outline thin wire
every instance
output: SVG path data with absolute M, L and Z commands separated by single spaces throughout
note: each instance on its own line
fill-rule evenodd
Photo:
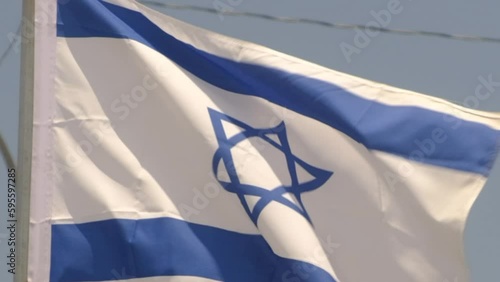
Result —
M 152 0 L 139 0 L 139 2 L 149 5 L 164 8 L 183 10 L 190 10 L 222 15 L 235 16 L 241 16 L 264 19 L 274 21 L 288 23 L 297 23 L 308 24 L 338 29 L 351 30 L 368 28 L 373 32 L 378 32 L 390 34 L 406 35 L 413 36 L 417 35 L 421 36 L 436 37 L 464 41 L 483 42 L 500 43 L 500 38 L 471 35 L 450 34 L 439 32 L 415 30 L 397 29 L 387 28 L 358 24 L 335 23 L 324 21 L 311 19 L 286 17 L 275 16 L 251 12 L 218 10 L 213 8 L 191 5 L 164 3 Z
M 7 48 L 2 54 L 0 57 L 0 67 L 3 64 L 4 60 L 5 60 L 12 49 L 14 45 L 15 41 L 16 40 L 12 40 Z M 19 25 L 16 32 L 16 35 L 19 36 L 21 28 L 21 25 Z
M 8 169 L 9 168 L 15 168 L 15 164 L 11 153 L 10 152 L 6 143 L 4 140 L 2 135 L 0 133 L 0 150 L 3 156 L 4 161 Z
M 15 168 L 15 164 L 11 153 L 3 137 L 0 132 L 0 151 L 6 164 L 7 168 Z M 0 57 L 0 66 L 1 66 L 6 58 L 13 48 L 15 41 L 16 40 L 12 40 L 7 48 L 2 54 Z M 21 30 L 21 25 L 19 25 L 18 29 L 17 27 L 16 35 L 20 35 L 19 34 Z

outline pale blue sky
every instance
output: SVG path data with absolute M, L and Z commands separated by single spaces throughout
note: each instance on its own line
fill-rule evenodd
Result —
M 498 53 L 500 44 L 457 41 L 416 36 L 406 36 L 381 34 L 371 39 L 370 43 L 357 54 L 352 55 L 350 64 L 345 58 L 339 46 L 343 42 L 353 44 L 355 32 L 301 24 L 289 24 L 237 17 L 224 16 L 223 20 L 216 15 L 190 11 L 163 10 L 161 11 L 180 19 L 231 36 L 255 42 L 304 59 L 344 72 L 400 87 L 447 99 L 462 104 L 468 96 L 473 95 L 480 76 L 487 77 L 491 75 L 494 81 L 500 81 L 500 57 Z M 388 27 L 392 28 L 411 29 L 500 37 L 498 29 L 500 25 L 500 2 L 495 0 L 457 1 L 421 1 L 401 0 L 402 13 L 393 15 Z M 472 282 L 500 282 L 500 170 L 498 163 L 489 182 L 474 206 L 466 228 L 465 240 L 466 252 L 472 275 Z M 319 0 L 315 1 L 283 0 L 264 1 L 260 0 L 219 0 L 224 3 L 240 3 L 233 8 L 238 11 L 250 11 L 282 16 L 304 17 L 334 22 L 365 24 L 374 19 L 370 12 L 385 9 L 390 0 Z M 19 63 L 20 53 L 15 49 L 0 67 L 0 130 L 6 138 L 11 150 L 17 151 L 18 91 L 19 85 Z M 20 21 L 21 1 L 4 1 L 0 13 L 0 53 L 8 46 L 10 33 L 14 33 Z M 8 254 L 5 237 L 6 200 L 0 200 L 0 254 Z M 500 111 L 500 87 L 489 99 L 479 102 L 478 109 Z M 218 2 L 211 0 L 168 0 L 169 3 L 180 3 L 201 5 L 211 7 Z M 10 281 L 11 277 L 7 272 L 4 255 L 0 259 L 0 281 Z M 6 183 L 6 173 L 0 173 L 0 183 Z M 0 199 L 5 199 L 7 192 L 2 192 Z M 7 172 L 2 162 L 0 171 Z

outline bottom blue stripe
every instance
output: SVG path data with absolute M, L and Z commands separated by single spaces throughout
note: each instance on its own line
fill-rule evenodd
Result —
M 50 281 L 96 281 L 178 275 L 203 277 L 223 281 L 245 282 L 290 281 L 321 281 L 336 282 L 329 274 L 320 268 L 305 262 L 282 258 L 274 254 L 262 236 L 243 234 L 212 227 L 196 224 L 170 218 L 158 218 L 138 220 L 116 219 L 80 224 L 58 224 L 52 226 L 52 245 Z

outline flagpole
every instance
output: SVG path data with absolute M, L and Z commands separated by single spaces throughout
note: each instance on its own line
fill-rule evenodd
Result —
M 14 277 L 14 282 L 24 282 L 28 281 L 28 263 L 29 241 L 30 207 L 31 170 L 32 152 L 33 120 L 34 67 L 34 53 L 35 31 L 34 25 L 35 13 L 35 0 L 23 0 L 21 37 L 22 37 L 21 71 L 19 109 L 19 127 L 17 185 L 16 190 L 17 206 L 16 251 L 16 269 Z

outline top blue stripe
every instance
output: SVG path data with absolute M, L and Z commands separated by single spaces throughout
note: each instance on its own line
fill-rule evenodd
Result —
M 452 118 L 441 113 L 417 107 L 403 106 L 388 106 L 356 96 L 337 86 L 323 81 L 263 66 L 233 61 L 208 53 L 176 39 L 162 30 L 140 13 L 98 0 L 80 0 L 58 5 L 58 37 L 104 37 L 133 39 L 144 44 L 161 53 L 192 74 L 213 85 L 231 92 L 260 97 L 279 105 L 322 122 L 346 134 L 369 149 L 382 151 L 429 164 L 488 175 L 496 155 L 500 132 L 482 124 Z M 429 142 L 437 129 L 441 133 L 437 140 L 447 139 L 443 143 Z

